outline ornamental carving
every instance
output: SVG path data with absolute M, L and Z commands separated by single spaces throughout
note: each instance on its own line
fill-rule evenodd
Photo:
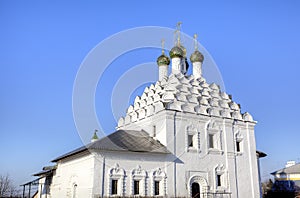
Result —
M 219 164 L 216 168 L 215 170 L 217 174 L 223 174 L 225 172 L 225 168 L 223 164 Z

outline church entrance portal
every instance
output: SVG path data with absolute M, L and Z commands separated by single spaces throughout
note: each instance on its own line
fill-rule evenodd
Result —
M 198 183 L 194 182 L 193 184 L 192 182 L 192 198 L 200 198 L 200 187 Z

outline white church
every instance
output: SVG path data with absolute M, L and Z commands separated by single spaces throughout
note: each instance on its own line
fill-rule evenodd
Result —
M 209 84 L 202 75 L 202 65 L 204 57 L 196 46 L 188 61 L 186 50 L 179 39 L 169 53 L 169 57 L 163 52 L 157 59 L 157 63 L 159 72 L 158 81 L 145 88 L 142 94 L 136 97 L 133 105 L 129 106 L 125 116 L 120 118 L 118 122 L 117 130 L 104 138 L 98 139 L 95 133 L 91 143 L 54 159 L 55 167 L 45 167 L 42 172 L 37 173 L 39 186 L 36 197 L 61 198 L 136 197 L 178 197 L 211 198 L 215 197 L 230 198 L 260 198 L 259 158 L 262 153 L 256 151 L 254 128 L 256 123 L 250 114 L 241 112 L 240 105 L 233 101 L 231 96 L 221 91 L 219 86 L 215 83 Z M 192 75 L 187 75 L 188 65 L 190 61 L 192 69 Z

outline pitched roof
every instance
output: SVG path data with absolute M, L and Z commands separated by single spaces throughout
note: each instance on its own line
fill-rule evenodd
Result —
M 270 174 L 273 174 L 271 175 L 280 174 L 284 174 L 282 173 L 289 174 L 296 173 L 300 173 L 300 163 L 289 167 L 288 167 L 278 170 Z
M 144 131 L 126 130 L 118 130 L 113 133 L 94 142 L 88 144 L 56 158 L 51 162 L 56 162 L 64 158 L 80 153 L 89 149 L 100 150 L 116 151 L 139 152 L 157 153 L 168 154 L 170 153 L 165 146 L 158 141 L 150 137 L 148 133 Z
M 57 166 L 55 165 L 56 166 L 51 166 L 43 167 L 43 170 L 37 173 L 33 174 L 33 176 L 46 176 L 50 174 L 55 170 L 56 170 Z

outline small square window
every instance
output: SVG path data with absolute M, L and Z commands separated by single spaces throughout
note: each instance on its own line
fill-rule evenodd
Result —
M 116 195 L 117 193 L 118 184 L 118 180 L 112 180 L 112 184 L 111 193 L 112 195 Z
M 193 147 L 193 135 L 188 135 L 188 145 L 189 147 Z
M 222 185 L 221 180 L 221 175 L 217 175 L 217 186 L 220 187 Z
M 139 181 L 135 180 L 134 183 L 134 195 L 138 195 L 139 193 Z
M 154 195 L 159 195 L 159 184 L 160 182 L 159 181 L 155 181 L 154 186 Z
M 213 134 L 209 134 L 208 136 L 209 144 L 209 148 L 214 148 L 214 135 Z

